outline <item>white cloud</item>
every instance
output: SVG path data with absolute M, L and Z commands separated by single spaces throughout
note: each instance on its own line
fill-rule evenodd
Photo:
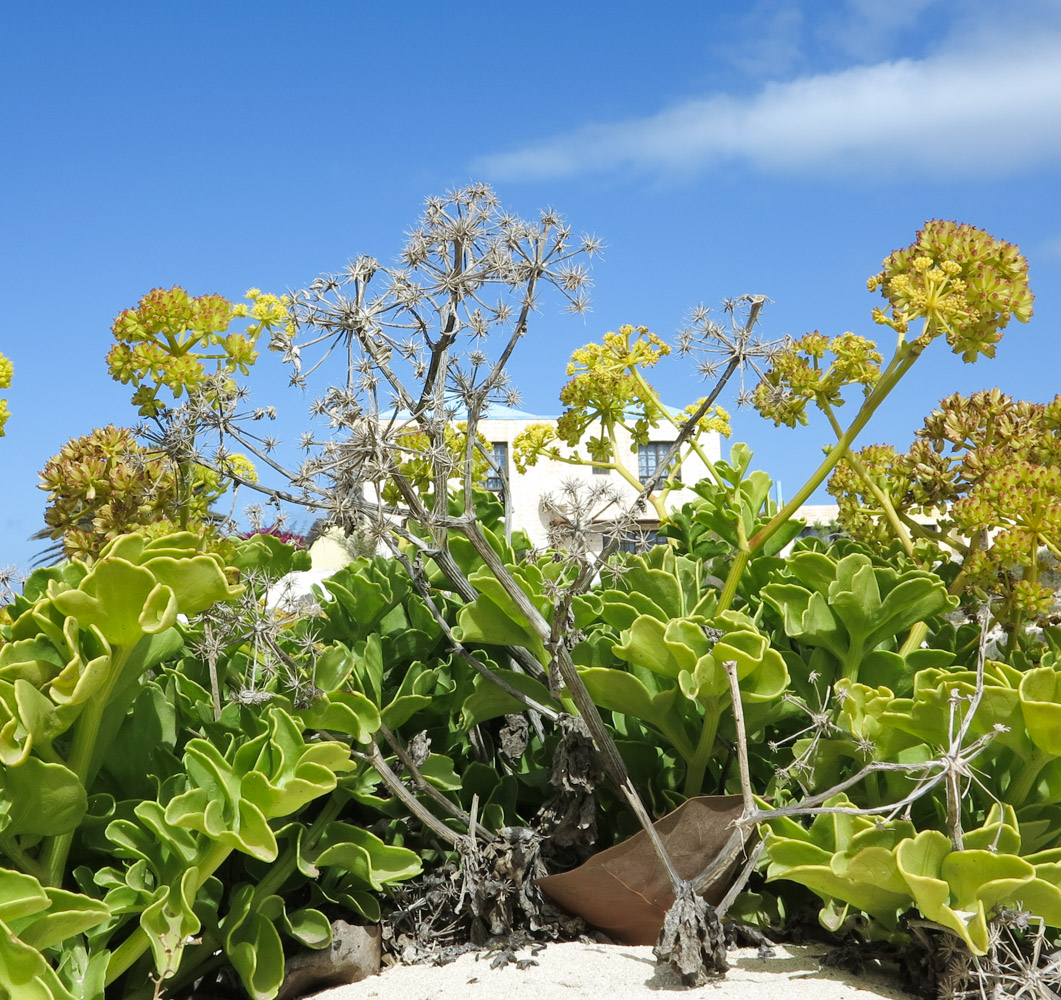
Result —
M 994 177 L 1061 160 L 1061 33 L 1051 30 L 1010 35 L 1003 22 L 994 33 L 981 31 L 966 45 L 919 60 L 901 59 L 768 84 L 752 97 L 734 97 L 723 94 L 688 100 L 649 117 L 593 125 L 481 159 L 476 166 L 491 179 L 536 179 L 627 169 L 653 173 L 682 173 L 724 162 L 744 162 L 763 172 L 847 174 L 922 177 Z

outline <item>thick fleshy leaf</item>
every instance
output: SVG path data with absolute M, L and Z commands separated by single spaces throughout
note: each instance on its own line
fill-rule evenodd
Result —
M 273 1000 L 283 982 L 285 965 L 281 939 L 273 922 L 283 914 L 283 902 L 277 895 L 258 901 L 254 907 L 254 891 L 252 886 L 244 885 L 237 888 L 229 911 L 221 925 L 223 948 L 239 974 L 244 987 L 253 1000 Z
M 285 912 L 282 917 L 282 925 L 285 932 L 304 947 L 315 949 L 327 948 L 332 942 L 332 929 L 329 920 L 321 911 L 311 908 L 304 908 L 291 913 Z
M 346 823 L 332 822 L 325 827 L 313 858 L 313 863 L 322 868 L 333 865 L 341 868 L 360 881 L 362 887 L 382 891 L 387 884 L 413 877 L 421 872 L 422 864 L 418 854 L 405 848 L 389 845 L 364 829 Z
M 0 990 L 3 994 L 19 1000 L 76 1000 L 64 986 L 57 975 L 38 950 L 20 940 L 7 925 L 0 921 Z
M 115 645 L 134 646 L 143 634 L 158 633 L 172 626 L 178 611 L 178 604 L 171 589 L 159 583 L 149 570 L 115 557 L 99 560 L 77 589 L 65 591 L 53 598 L 55 605 L 62 613 L 77 619 L 83 627 L 95 625 L 108 642 Z
M 481 593 L 476 600 L 462 607 L 458 615 L 458 628 L 452 633 L 460 642 L 518 646 L 526 647 L 542 664 L 549 662 L 541 640 L 528 621 L 523 619 L 515 605 L 493 577 L 473 581 L 478 588 L 490 587 L 491 593 Z
M 680 716 L 674 708 L 679 689 L 673 686 L 653 695 L 637 677 L 624 671 L 605 668 L 587 668 L 580 671 L 580 675 L 595 704 L 609 711 L 622 713 L 653 727 L 663 734 L 684 759 L 691 759 L 696 747 L 683 729 Z
M 49 903 L 47 911 L 35 915 L 27 925 L 18 929 L 19 936 L 25 943 L 42 951 L 55 946 L 72 937 L 99 925 L 112 917 L 111 910 L 106 903 L 88 896 L 48 886 L 45 890 Z
M 230 584 L 226 578 L 220 560 L 209 555 L 204 554 L 191 557 L 176 558 L 167 555 L 153 556 L 141 563 L 161 584 L 172 592 L 176 611 L 187 616 L 193 616 L 221 601 L 231 600 L 241 595 L 245 589 L 242 584 Z
M 1061 673 L 1049 667 L 1043 666 L 1025 672 L 1019 687 L 1020 707 L 1029 735 L 1037 747 L 1053 756 L 1061 756 L 1061 681 Z
M 24 917 L 46 910 L 50 905 L 50 901 L 44 888 L 35 877 L 5 868 L 0 868 L 0 920 L 7 924 Z
M 361 693 L 352 691 L 332 691 L 318 697 L 309 708 L 299 710 L 296 714 L 307 728 L 348 734 L 360 743 L 367 743 L 379 728 L 381 720 L 380 709 Z
M 62 764 L 45 762 L 30 755 L 20 766 L 0 769 L 0 793 L 11 803 L 3 824 L 6 836 L 19 835 L 56 836 L 75 830 L 87 810 L 87 796 L 84 788 L 74 773 Z
M 194 905 L 199 873 L 198 868 L 192 867 L 185 870 L 180 879 L 176 883 L 162 887 L 157 891 L 154 902 L 146 908 L 141 915 L 140 924 L 148 938 L 155 962 L 155 970 L 161 979 L 169 978 L 178 970 L 186 943 L 200 928 L 201 924 L 194 910 Z
M 666 639 L 667 630 L 672 624 L 644 615 L 639 615 L 630 628 L 622 633 L 623 642 L 614 647 L 614 652 L 626 661 L 643 667 L 663 676 L 676 680 L 683 669 L 690 672 L 694 669 L 699 654 L 679 641 L 668 643 Z M 677 635 L 676 629 L 672 634 Z
M 526 705 L 486 677 L 476 677 L 474 692 L 465 699 L 461 709 L 461 724 L 467 729 L 484 721 L 525 710 Z M 558 708 L 558 704 L 544 684 L 527 675 L 509 670 L 495 670 L 496 675 L 513 688 L 540 703 L 552 708 Z

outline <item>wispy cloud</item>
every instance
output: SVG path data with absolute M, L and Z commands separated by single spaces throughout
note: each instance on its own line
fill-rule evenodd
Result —
M 998 177 L 1061 159 L 1061 30 L 1004 34 L 1004 22 L 996 32 L 978 32 L 961 46 L 920 60 L 900 59 L 767 84 L 755 95 L 740 98 L 721 93 L 688 100 L 651 116 L 604 124 L 595 124 L 480 159 L 475 168 L 492 179 L 542 179 L 625 169 L 648 173 L 687 173 L 727 162 L 743 162 L 763 172 L 904 177 Z

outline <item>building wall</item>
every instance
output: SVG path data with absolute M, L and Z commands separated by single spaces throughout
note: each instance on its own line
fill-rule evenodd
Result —
M 572 465 L 545 458 L 522 474 L 515 468 L 513 444 L 516 437 L 530 425 L 555 422 L 547 418 L 527 416 L 519 418 L 490 418 L 479 421 L 477 431 L 492 444 L 505 442 L 508 451 L 509 509 L 512 528 L 525 531 L 534 545 L 544 547 L 548 544 L 549 524 L 556 516 L 541 499 L 551 494 L 558 494 L 566 482 L 580 482 L 591 488 L 607 482 L 618 492 L 627 506 L 638 493 L 618 474 L 612 471 L 606 475 L 595 474 L 591 468 Z M 681 473 L 683 484 L 693 484 L 708 474 L 703 463 L 695 454 L 682 462 Z M 636 447 L 631 449 L 630 435 L 620 429 L 618 437 L 624 463 L 637 475 L 638 464 Z M 718 433 L 710 433 L 703 438 L 702 445 L 710 460 L 716 461 L 722 452 Z M 668 498 L 668 507 L 676 509 L 696 496 L 690 488 L 683 488 L 672 492 Z M 675 440 L 676 433 L 671 426 L 663 426 L 649 433 L 650 441 L 666 442 Z M 655 526 L 654 512 L 650 506 L 641 518 L 647 526 Z M 559 443 L 560 453 L 571 453 L 567 447 Z

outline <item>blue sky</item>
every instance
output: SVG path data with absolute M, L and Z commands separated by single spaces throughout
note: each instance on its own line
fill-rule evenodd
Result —
M 906 446 L 926 413 L 946 394 L 997 386 L 1014 396 L 1043 401 L 1061 391 L 1061 197 L 1061 3 L 1030 0 L 883 0 L 694 2 L 609 4 L 436 2 L 252 4 L 10 4 L 0 16 L 4 39 L 0 228 L 3 235 L 1 348 L 16 364 L 6 436 L 0 442 L 6 488 L 0 496 L 0 565 L 27 566 L 41 545 L 26 538 L 44 523 L 37 473 L 67 439 L 108 423 L 135 424 L 128 389 L 110 381 L 104 364 L 113 317 L 153 287 L 173 285 L 238 298 L 251 285 L 277 292 L 299 287 L 360 253 L 393 259 L 424 198 L 473 181 L 487 181 L 511 211 L 529 216 L 548 204 L 608 245 L 593 269 L 592 313 L 573 318 L 547 300 L 514 367 L 526 411 L 554 413 L 570 350 L 623 323 L 644 324 L 667 338 L 697 305 L 748 292 L 770 296 L 761 331 L 767 337 L 850 330 L 877 337 L 864 280 L 929 217 L 969 222 L 1019 245 L 1029 258 L 1037 316 L 1008 330 L 994 360 L 965 366 L 937 343 L 862 439 Z M 734 430 L 790 496 L 819 460 L 824 428 L 775 429 L 750 411 L 738 412 Z M 281 406 L 281 436 L 296 437 L 309 401 L 288 388 L 277 356 L 264 353 L 251 380 L 257 400 Z M 690 366 L 676 360 L 653 379 L 672 404 L 704 394 Z

